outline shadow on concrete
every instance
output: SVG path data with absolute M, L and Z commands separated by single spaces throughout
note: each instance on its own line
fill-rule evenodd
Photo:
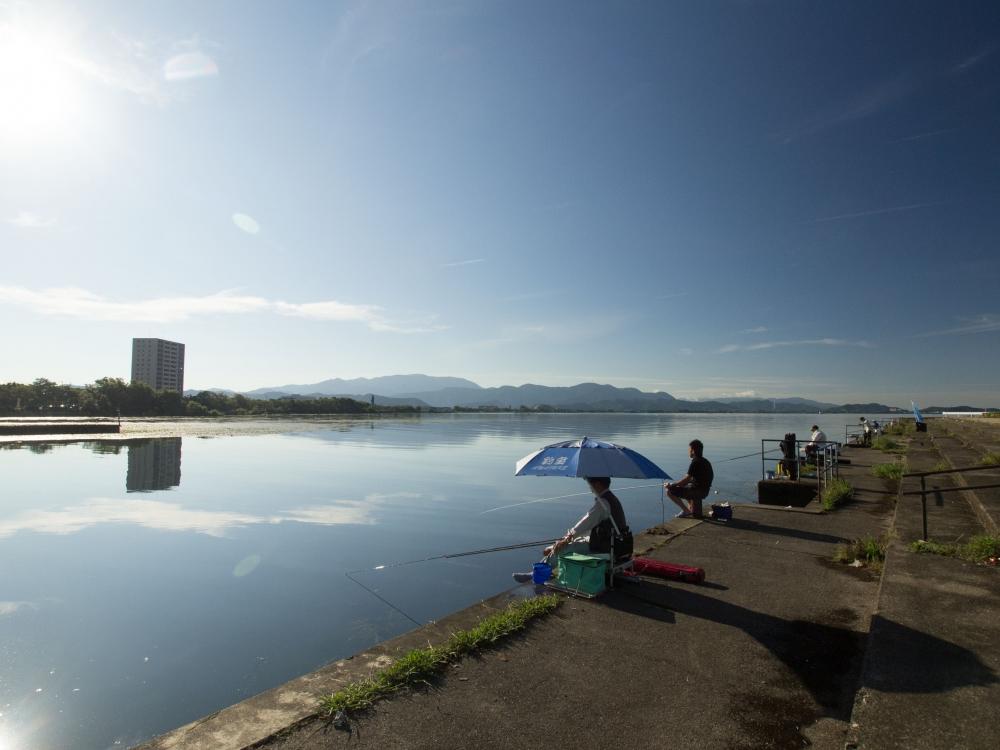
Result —
M 817 542 L 834 544 L 848 542 L 846 538 L 839 536 L 765 524 L 754 521 L 738 518 L 734 518 L 725 524 L 719 525 L 729 528 L 788 537 Z
M 928 693 L 943 692 L 966 686 L 987 686 L 998 682 L 998 676 L 971 651 L 955 644 L 910 628 L 876 614 L 871 623 L 871 637 L 878 646 L 870 661 L 865 680 L 866 687 L 889 693 Z
M 867 635 L 837 625 L 845 622 L 844 613 L 837 611 L 829 613 L 829 623 L 785 619 L 719 600 L 690 589 L 645 581 L 643 586 L 609 592 L 604 602 L 614 609 L 672 624 L 677 614 L 703 619 L 740 629 L 764 646 L 787 666 L 828 716 L 842 720 L 850 718 L 856 686 L 858 682 Z M 873 660 L 867 681 L 869 687 L 886 692 L 945 692 L 959 687 L 988 685 L 997 682 L 996 674 L 971 651 L 944 640 L 877 616 L 873 619 L 871 633 L 879 642 L 878 658 Z

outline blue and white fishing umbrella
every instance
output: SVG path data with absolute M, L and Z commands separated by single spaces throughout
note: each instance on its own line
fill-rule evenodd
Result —
M 672 479 L 669 475 L 651 461 L 637 452 L 623 446 L 584 437 L 583 439 L 552 444 L 526 456 L 516 463 L 515 476 L 611 477 Z

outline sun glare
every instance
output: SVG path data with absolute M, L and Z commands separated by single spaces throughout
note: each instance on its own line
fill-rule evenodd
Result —
M 36 143 L 48 143 L 72 134 L 83 107 L 83 82 L 78 71 L 74 68 L 72 51 L 67 42 L 56 35 L 36 32 L 10 24 L 0 24 L 0 113 L 0 145 L 24 146 Z

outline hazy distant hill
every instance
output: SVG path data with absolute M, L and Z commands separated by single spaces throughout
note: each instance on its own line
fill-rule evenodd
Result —
M 964 405 L 959 406 L 946 406 L 942 407 L 938 406 L 932 406 L 920 410 L 925 414 L 940 414 L 944 412 L 959 412 L 966 411 L 977 412 L 986 411 L 986 409 Z
M 510 408 L 514 409 L 548 407 L 561 410 L 680 413 L 798 413 L 809 412 L 840 413 L 900 413 L 908 411 L 874 403 L 840 405 L 795 397 L 769 398 L 740 397 L 701 401 L 681 400 L 666 392 L 644 392 L 634 388 L 620 388 L 606 384 L 584 383 L 567 387 L 554 387 L 531 384 L 485 388 L 467 379 L 413 374 L 348 380 L 332 379 L 313 384 L 260 388 L 244 394 L 252 398 L 274 398 L 338 396 L 368 402 L 374 392 L 377 405 L 401 405 L 442 408 L 463 407 Z
M 666 392 L 647 393 L 634 388 L 621 388 L 593 383 L 585 383 L 567 387 L 553 387 L 530 384 L 515 387 L 511 386 L 473 389 L 463 388 L 449 388 L 427 392 L 403 394 L 439 407 L 462 406 L 488 406 L 518 408 L 522 406 L 532 407 L 544 405 L 564 409 L 613 410 L 633 411 L 638 410 L 664 410 L 677 402 L 675 398 Z
M 431 391 L 446 388 L 459 388 L 480 389 L 479 385 L 467 379 L 452 377 L 438 377 L 419 374 L 395 375 L 371 378 L 343 379 L 335 378 L 312 384 L 291 385 L 267 387 L 249 391 L 243 394 L 250 397 L 266 397 L 263 395 L 279 392 L 284 394 L 344 396 L 350 394 L 373 393 L 384 396 L 404 396 L 420 391 Z
M 715 401 L 727 404 L 741 404 L 771 402 L 776 409 L 778 406 L 787 407 L 792 407 L 798 411 L 826 411 L 837 407 L 838 405 L 826 402 L 820 402 L 808 399 L 793 397 L 766 399 L 759 397 L 733 397 L 731 398 L 723 398 L 713 399 Z

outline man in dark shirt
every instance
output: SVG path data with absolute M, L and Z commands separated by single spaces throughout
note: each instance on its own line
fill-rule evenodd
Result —
M 702 501 L 708 496 L 714 477 L 714 473 L 710 462 L 703 457 L 703 443 L 696 438 L 689 443 L 689 455 L 692 460 L 685 476 L 677 482 L 664 484 L 668 497 L 680 507 L 682 511 L 677 517 L 692 517 L 701 518 L 703 513 Z M 686 505 L 685 500 L 691 503 Z

